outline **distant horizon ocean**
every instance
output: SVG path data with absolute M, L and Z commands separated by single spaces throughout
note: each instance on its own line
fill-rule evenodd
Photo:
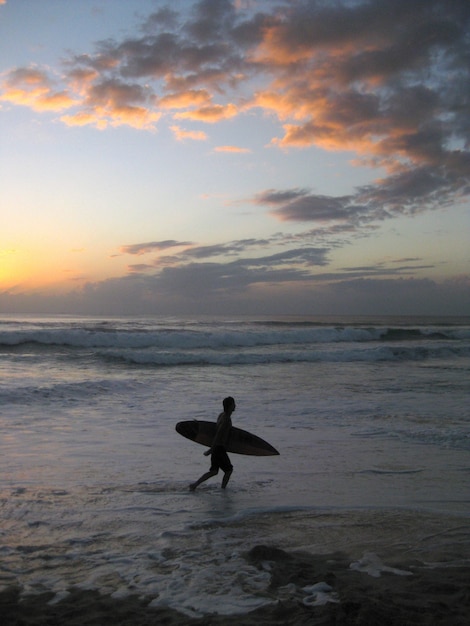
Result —
M 224 618 L 259 615 L 258 623 L 285 604 L 304 619 L 306 610 L 346 611 L 345 592 L 338 581 L 372 580 L 385 572 L 397 583 L 433 570 L 437 580 L 470 565 L 470 317 L 257 316 L 203 317 L 0 315 L 0 460 L 2 525 L 0 531 L 0 592 L 16 589 L 22 601 L 47 594 L 42 611 L 58 610 L 79 593 L 95 593 L 127 603 L 136 595 L 149 611 L 168 610 L 182 624 L 216 614 Z M 220 489 L 220 475 L 190 494 L 188 484 L 208 469 L 204 448 L 177 435 L 174 424 L 184 419 L 216 419 L 226 395 L 234 396 L 237 404 L 232 423 L 265 438 L 281 452 L 279 457 L 230 456 L 235 469 L 226 492 Z M 340 552 L 348 564 L 337 576 L 302 584 L 293 576 L 274 584 L 289 561 L 276 562 L 276 554 L 296 555 L 300 552 L 318 558 Z

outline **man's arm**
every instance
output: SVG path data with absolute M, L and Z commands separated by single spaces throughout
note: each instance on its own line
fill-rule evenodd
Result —
M 231 426 L 231 422 L 229 418 L 223 413 L 219 418 L 216 433 L 213 440 L 211 447 L 206 451 L 204 453 L 205 456 L 209 456 L 217 445 L 226 445 L 228 438 Z

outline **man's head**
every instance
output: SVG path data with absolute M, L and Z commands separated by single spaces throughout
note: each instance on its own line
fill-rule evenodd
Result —
M 235 406 L 235 401 L 233 397 L 229 396 L 230 397 L 226 397 L 223 401 L 223 405 L 224 411 L 228 412 L 232 412 L 235 410 L 236 404 Z

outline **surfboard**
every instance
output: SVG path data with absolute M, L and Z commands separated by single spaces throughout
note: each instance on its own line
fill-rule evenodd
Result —
M 247 455 L 260 456 L 264 456 L 279 455 L 279 452 L 271 445 L 261 438 L 240 428 L 232 427 L 226 448 L 228 452 Z M 177 432 L 184 437 L 199 444 L 209 447 L 211 446 L 215 435 L 217 426 L 215 422 L 196 420 L 183 421 L 178 422 L 175 427 Z

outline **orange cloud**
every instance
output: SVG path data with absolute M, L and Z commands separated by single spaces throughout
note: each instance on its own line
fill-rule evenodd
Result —
M 127 106 L 123 106 L 112 109 L 97 109 L 97 112 L 103 116 L 108 116 L 111 124 L 113 126 L 127 125 L 137 129 L 144 129 L 151 130 L 155 129 L 155 123 L 160 119 L 161 115 L 160 113 L 150 112 L 145 107 Z
M 82 92 L 82 110 L 69 115 L 65 115 L 60 119 L 69 126 L 77 126 L 92 125 L 101 130 L 111 126 L 127 125 L 137 129 L 155 130 L 155 123 L 161 118 L 161 113 L 153 111 L 145 105 L 149 96 L 145 88 L 138 85 L 131 85 L 123 83 L 115 79 L 106 80 L 95 84 L 92 79 L 97 75 L 93 72 L 84 71 L 74 73 L 72 80 Z
M 238 146 L 225 145 L 227 146 L 219 146 L 215 148 L 215 152 L 228 153 L 249 153 L 252 151 L 246 148 L 236 147 Z
M 77 102 L 70 96 L 67 90 L 58 91 L 54 91 L 52 82 L 47 75 L 43 72 L 34 68 L 20 68 L 10 72 L 3 84 L 3 92 L 0 99 L 6 101 L 19 105 L 28 106 L 37 111 L 60 111 L 71 107 Z
M 278 24 L 264 29 L 263 39 L 256 48 L 251 53 L 251 61 L 267 65 L 287 66 L 296 62 L 307 59 L 311 56 L 311 50 L 299 44 L 293 47 L 285 44 L 282 31 Z
M 69 72 L 67 77 L 70 84 L 73 89 L 77 92 L 84 96 L 86 96 L 88 90 L 91 86 L 94 80 L 99 79 L 99 73 L 95 69 L 89 68 L 76 68 Z
M 72 115 L 65 115 L 60 118 L 62 122 L 69 126 L 80 126 L 93 125 L 97 128 L 101 130 L 107 128 L 108 124 L 107 120 L 103 119 L 99 119 L 94 113 L 80 112 Z
M 174 125 L 170 127 L 174 134 L 176 139 L 179 141 L 183 141 L 187 139 L 197 141 L 203 141 L 207 140 L 207 134 L 202 131 L 189 131 L 182 129 L 180 126 Z
M 285 133 L 282 138 L 273 138 L 272 143 L 281 147 L 291 147 L 304 148 L 313 145 L 331 151 L 352 150 L 358 153 L 370 153 L 373 148 L 373 144 L 367 138 L 367 136 L 359 137 L 351 136 L 345 129 L 332 125 L 328 125 L 316 124 L 312 122 L 308 122 L 302 125 L 297 125 L 287 124 L 283 126 Z
M 61 116 L 60 120 L 69 126 L 84 126 L 88 125 L 95 126 L 98 130 L 103 130 L 111 126 L 115 127 L 125 125 L 138 129 L 152 130 L 155 129 L 155 124 L 160 118 L 162 114 L 156 113 L 149 113 L 146 109 L 139 107 L 125 107 L 118 109 L 99 107 L 96 110 L 88 112 L 84 111 L 74 114 Z
M 442 66 L 432 64 L 433 50 L 439 47 L 452 49 L 448 57 L 457 60 L 463 82 L 466 74 L 459 37 L 464 38 L 464 29 L 458 25 L 458 8 L 451 17 L 443 14 L 434 21 L 420 6 L 420 27 L 402 4 L 397 8 L 397 13 L 391 21 L 373 3 L 359 2 L 357 6 L 311 7 L 301 6 L 296 10 L 275 16 L 263 30 L 260 39 L 250 53 L 250 59 L 269 73 L 272 79 L 265 89 L 256 93 L 249 105 L 274 113 L 283 123 L 284 136 L 272 140 L 272 144 L 283 148 L 316 146 L 328 150 L 355 151 L 360 163 L 384 167 L 391 173 L 401 172 L 405 165 L 437 164 L 442 161 L 444 127 L 435 116 L 449 92 L 444 88 L 438 92 L 435 85 L 443 80 Z M 455 44 L 449 45 L 450 20 L 454 20 Z M 432 2 L 433 6 L 439 7 L 439 2 Z M 429 30 L 424 26 L 429 21 Z
M 200 121 L 207 123 L 215 123 L 224 119 L 228 119 L 237 115 L 238 109 L 234 104 L 230 103 L 226 105 L 215 105 L 202 107 L 196 110 L 176 114 L 174 118 L 183 119 L 188 119 Z
M 34 109 L 40 111 L 61 111 L 71 107 L 76 103 L 74 99 L 70 97 L 66 90 L 61 92 L 48 93 L 38 97 L 33 106 Z
M 208 91 L 204 89 L 198 90 L 189 90 L 165 96 L 157 100 L 157 103 L 159 107 L 167 109 L 177 109 L 205 105 L 211 101 L 211 96 Z
M 142 129 L 154 129 L 154 123 L 161 117 L 160 113 L 154 112 L 145 105 L 149 95 L 145 87 L 135 84 L 127 84 L 115 79 L 107 79 L 98 83 L 94 83 L 89 87 L 85 101 L 85 109 L 95 113 L 98 123 L 105 121 L 113 126 L 126 124 L 132 127 Z

